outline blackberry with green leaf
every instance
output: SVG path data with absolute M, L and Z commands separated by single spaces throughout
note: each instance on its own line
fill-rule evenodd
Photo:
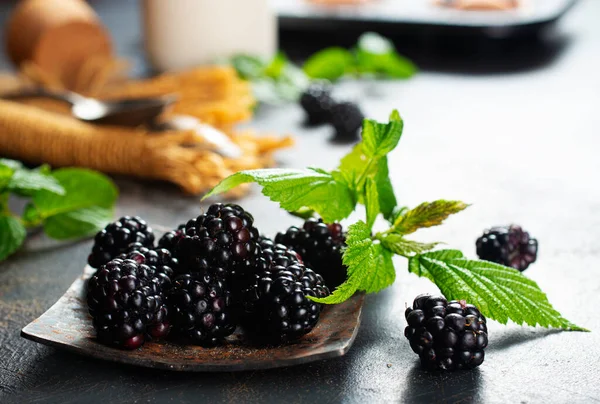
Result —
M 326 80 L 312 82 L 302 95 L 301 94 L 300 104 L 306 113 L 308 123 L 312 125 L 322 124 L 330 121 L 331 110 L 335 103 L 331 95 L 331 83 Z
M 217 203 L 210 206 L 205 213 L 189 221 L 179 235 L 174 238 L 178 239 L 174 248 L 174 254 L 179 261 L 181 273 L 190 273 L 203 275 L 207 273 L 216 274 L 224 280 L 230 275 L 232 271 L 241 276 L 255 271 L 256 261 L 260 255 L 260 248 L 258 244 L 259 232 L 253 225 L 254 221 L 253 216 L 238 205 Z
M 335 130 L 337 138 L 346 139 L 353 139 L 358 137 L 359 130 L 361 129 L 363 122 L 365 118 L 360 108 L 356 103 L 350 102 L 341 102 L 331 108 L 331 115 L 330 122 Z
M 140 243 L 143 247 L 153 248 L 155 237 L 153 231 L 144 220 L 137 216 L 125 216 L 114 222 L 109 224 L 103 230 L 96 234 L 92 251 L 88 258 L 88 262 L 91 267 L 98 268 L 107 263 L 112 259 L 123 253 L 128 251 L 129 245 L 133 243 Z
M 488 344 L 488 338 L 486 320 L 477 307 L 467 303 L 463 300 L 448 302 L 443 296 L 431 296 L 427 294 L 416 296 L 412 307 L 406 309 L 405 315 L 408 325 L 405 329 L 405 337 L 409 340 L 411 348 L 419 355 L 422 367 L 427 370 L 440 370 L 444 371 L 475 368 L 484 362 L 484 350 Z
M 96 331 L 98 340 L 102 343 L 128 349 L 134 349 L 139 347 L 148 339 L 165 337 L 169 331 L 168 311 L 162 297 L 163 291 L 164 277 L 155 276 L 154 270 L 147 265 L 139 263 L 132 259 L 126 259 L 116 258 L 103 265 L 90 279 L 87 286 L 87 301 L 89 312 L 93 319 L 93 325 Z
M 213 346 L 221 343 L 224 338 L 232 334 L 237 329 L 231 305 L 231 292 L 225 282 L 217 277 L 206 274 L 202 275 L 196 274 L 187 274 L 177 277 L 171 289 L 167 292 L 166 299 L 171 315 L 173 334 L 183 339 L 199 345 Z
M 515 225 L 510 226 L 494 227 L 485 231 L 483 235 L 477 239 L 476 244 L 477 254 L 481 259 L 497 263 L 523 271 L 532 263 L 536 261 L 538 248 L 538 243 L 536 239 L 530 237 L 529 233 L 525 231 L 519 226 Z
M 341 284 L 346 280 L 346 275 L 347 271 L 342 262 L 342 255 L 341 250 L 345 244 L 345 236 L 342 226 L 338 223 L 326 224 L 320 219 L 312 218 L 307 220 L 301 229 L 295 226 L 290 227 L 285 233 L 278 233 L 275 238 L 275 242 L 289 247 L 299 254 L 305 264 L 323 276 L 328 287 L 332 290 Z

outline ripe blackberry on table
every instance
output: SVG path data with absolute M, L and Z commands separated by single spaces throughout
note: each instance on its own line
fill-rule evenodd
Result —
M 169 250 L 170 252 L 174 252 L 176 246 L 179 240 L 185 236 L 185 224 L 180 224 L 177 229 L 170 231 L 166 233 L 159 239 L 158 246 L 159 248 L 163 248 Z
M 335 103 L 335 102 L 331 95 L 332 86 L 330 82 L 324 80 L 311 83 L 301 96 L 300 100 L 300 104 L 304 110 L 306 112 L 309 124 L 315 125 L 329 122 L 331 110 Z
M 253 335 L 269 343 L 280 343 L 294 340 L 308 333 L 317 325 L 323 305 L 311 301 L 307 296 L 326 297 L 330 293 L 321 276 L 305 266 L 300 262 L 296 253 L 282 245 L 276 245 L 272 241 L 263 239 L 261 243 L 263 247 L 263 254 L 267 256 L 268 268 L 259 275 L 255 288 L 246 297 L 253 305 L 244 318 L 244 325 Z
M 155 237 L 152 230 L 143 219 L 137 216 L 124 216 L 115 222 L 108 224 L 103 230 L 96 234 L 92 251 L 88 258 L 89 265 L 95 268 L 99 268 L 117 256 L 127 251 L 130 244 L 135 243 L 141 243 L 144 247 L 153 248 Z
M 536 261 L 538 248 L 538 243 L 535 238 L 531 238 L 528 232 L 524 231 L 520 226 L 514 225 L 509 226 L 493 227 L 485 231 L 483 235 L 477 239 L 476 244 L 477 255 L 481 259 L 497 263 L 523 271 L 528 268 L 530 264 Z
M 365 118 L 361 110 L 357 104 L 352 102 L 341 102 L 331 108 L 331 115 L 330 122 L 335 129 L 337 138 L 353 139 L 357 137 Z
M 149 266 L 154 272 L 154 276 L 158 277 L 162 284 L 168 286 L 179 266 L 177 259 L 173 257 L 170 251 L 164 248 L 160 248 L 150 249 L 144 246 L 140 243 L 134 243 L 129 246 L 129 252 L 122 254 L 118 258 L 125 259 L 130 259 L 139 264 L 144 264 Z
M 231 293 L 225 282 L 214 276 L 209 275 L 187 274 L 176 278 L 171 289 L 167 292 L 166 299 L 171 315 L 173 334 L 198 345 L 213 346 L 219 344 L 226 337 L 232 334 L 236 328 L 236 324 L 231 305 Z
M 238 205 L 217 203 L 210 206 L 205 213 L 189 221 L 186 225 L 176 244 L 174 254 L 179 261 L 181 273 L 194 273 L 202 275 L 206 273 L 217 274 L 224 280 L 234 271 L 239 275 L 254 271 L 260 256 L 260 248 L 258 244 L 259 232 L 253 225 L 253 216 Z
M 345 236 L 342 226 L 338 223 L 327 224 L 323 223 L 322 219 L 311 218 L 304 222 L 302 229 L 295 226 L 290 227 L 285 233 L 278 233 L 275 238 L 275 242 L 289 247 L 299 254 L 305 265 L 311 268 L 323 276 L 328 287 L 332 290 L 344 282 L 347 276 L 347 270 L 342 261 L 341 249 L 345 244 Z
M 445 370 L 468 369 L 478 367 L 484 360 L 484 350 L 488 344 L 488 338 L 486 320 L 477 307 L 462 301 L 447 301 L 443 296 L 433 296 L 425 294 L 416 297 L 412 307 L 407 308 L 405 314 L 408 325 L 405 329 L 405 337 L 410 341 L 410 345 L 414 352 L 419 355 L 422 367 L 427 370 Z
M 87 301 L 89 312 L 93 319 L 93 325 L 96 331 L 98 340 L 102 343 L 129 349 L 136 349 L 149 339 L 165 337 L 169 331 L 168 311 L 162 297 L 162 282 L 160 278 L 155 276 L 154 270 L 147 265 L 138 263 L 132 259 L 115 258 L 104 265 L 92 276 L 87 285 Z

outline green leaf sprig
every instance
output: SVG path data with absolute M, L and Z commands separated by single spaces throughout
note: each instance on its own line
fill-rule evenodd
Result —
M 504 324 L 510 320 L 516 323 L 578 331 L 587 331 L 564 318 L 552 306 L 537 284 L 517 270 L 487 261 L 466 259 L 460 251 L 448 249 L 434 250 L 439 243 L 425 243 L 406 238 L 420 229 L 442 224 L 448 217 L 465 209 L 468 205 L 460 201 L 440 200 L 423 203 L 412 209 L 399 206 L 389 176 L 387 156 L 398 144 L 402 136 L 404 124 L 398 112 L 393 110 L 387 124 L 367 119 L 363 121 L 362 140 L 341 161 L 338 167 L 331 171 L 315 168 L 299 169 L 268 169 L 241 171 L 225 179 L 207 194 L 205 198 L 225 192 L 241 184 L 254 182 L 262 186 L 262 193 L 294 215 L 306 217 L 316 213 L 327 223 L 347 218 L 360 204 L 365 206 L 365 219 L 349 225 L 342 262 L 347 268 L 347 280 L 326 297 L 310 299 L 325 304 L 336 304 L 345 301 L 358 291 L 373 293 L 380 291 L 393 283 L 397 276 L 392 257 L 397 255 L 408 259 L 408 272 L 430 279 L 448 299 L 465 300 L 477 305 L 485 316 Z M 380 215 L 388 221 L 389 228 L 374 233 L 373 226 Z
M 26 229 L 41 226 L 49 237 L 61 240 L 79 238 L 92 235 L 104 227 L 112 218 L 114 205 L 118 195 L 117 188 L 109 178 L 92 170 L 73 168 L 66 168 L 53 171 L 46 165 L 33 169 L 26 168 L 18 161 L 0 158 L 0 262 L 16 252 L 24 242 L 26 237 Z M 8 202 L 10 194 L 29 199 L 21 215 L 17 215 L 9 209 Z
M 258 101 L 270 104 L 274 104 L 297 101 L 312 79 L 324 79 L 335 81 L 347 75 L 358 77 L 367 75 L 397 79 L 404 79 L 409 78 L 416 73 L 417 68 L 410 60 L 398 54 L 391 41 L 375 33 L 370 32 L 361 35 L 355 47 L 350 50 L 338 47 L 329 47 L 317 52 L 308 58 L 301 68 L 290 61 L 281 51 L 269 62 L 255 56 L 243 54 L 234 55 L 229 61 L 240 77 L 251 82 L 255 97 Z

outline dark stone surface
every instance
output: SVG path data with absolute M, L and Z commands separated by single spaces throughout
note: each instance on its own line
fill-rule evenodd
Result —
M 553 304 L 571 321 L 591 329 L 592 333 L 568 333 L 490 323 L 490 343 L 484 364 L 475 371 L 450 374 L 428 374 L 418 370 L 416 358 L 402 335 L 404 305 L 420 292 L 436 292 L 435 286 L 406 272 L 406 261 L 398 259 L 396 284 L 378 295 L 367 296 L 362 325 L 353 348 L 342 358 L 272 371 L 213 374 L 179 373 L 144 369 L 93 360 L 20 339 L 20 329 L 51 306 L 81 272 L 91 241 L 60 245 L 33 234 L 24 250 L 0 265 L 0 402 L 15 402 L 301 402 L 532 402 L 587 403 L 599 401 L 600 322 L 594 302 L 600 290 L 600 273 L 598 240 L 600 193 L 596 176 L 600 171 L 598 126 L 600 99 L 600 1 L 584 0 L 559 23 L 557 31 L 542 38 L 503 42 L 408 35 L 396 39 L 399 47 L 423 68 L 419 75 L 407 82 L 344 82 L 337 88 L 342 95 L 360 100 L 367 116 L 383 120 L 392 108 L 399 108 L 407 122 L 403 140 L 390 159 L 394 184 L 403 204 L 412 205 L 437 198 L 460 198 L 474 205 L 465 212 L 449 220 L 445 226 L 417 233 L 425 241 L 441 240 L 473 257 L 475 240 L 483 228 L 497 224 L 520 223 L 541 241 L 539 260 L 525 273 L 538 282 Z M 281 165 L 299 167 L 311 164 L 331 169 L 350 146 L 329 144 L 329 128 L 303 129 L 301 109 L 291 105 L 261 110 L 253 125 L 264 130 L 298 134 L 298 147 L 280 154 Z M 121 194 L 116 214 L 138 213 L 155 225 L 172 226 L 200 212 L 199 199 L 183 196 L 172 186 L 117 179 Z M 95 5 L 116 36 L 120 54 L 135 56 L 137 73 L 146 71 L 141 56 L 136 1 L 95 1 Z M 266 234 L 297 222 L 255 192 L 242 201 Z M 285 36 L 282 46 L 297 57 L 336 38 L 308 44 L 310 38 Z M 8 5 L 1 5 L 0 17 L 5 15 Z

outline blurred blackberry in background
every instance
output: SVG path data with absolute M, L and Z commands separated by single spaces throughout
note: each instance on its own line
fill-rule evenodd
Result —
M 522 230 L 520 226 L 514 225 L 509 226 L 495 227 L 485 231 L 483 235 L 477 239 L 476 244 L 477 255 L 481 259 L 497 263 L 523 271 L 532 263 L 536 261 L 538 248 L 538 243 L 536 239 L 530 237 L 528 233 Z
M 327 224 L 323 223 L 322 219 L 310 218 L 304 224 L 302 229 L 295 226 L 290 227 L 285 233 L 278 233 L 275 238 L 276 243 L 287 246 L 299 254 L 305 265 L 322 275 L 328 288 L 332 290 L 344 282 L 347 276 L 347 270 L 342 261 L 341 249 L 345 244 L 345 237 L 342 226 L 338 223 Z
M 256 272 L 257 261 L 260 257 L 260 248 L 258 244 L 259 232 L 253 225 L 254 221 L 252 215 L 236 204 L 222 204 L 218 203 L 210 206 L 205 213 L 189 221 L 185 226 L 185 230 L 181 229 L 182 234 L 173 237 L 177 240 L 174 255 L 179 260 L 180 272 L 203 275 L 207 273 L 220 276 L 224 281 L 233 271 L 238 276 L 243 276 L 247 273 Z
M 139 243 L 146 247 L 153 248 L 155 237 L 152 230 L 142 218 L 138 217 L 126 216 L 106 226 L 105 229 L 96 234 L 92 251 L 88 258 L 88 264 L 96 269 L 110 261 L 110 260 L 127 251 L 130 244 L 135 243 Z
M 419 355 L 422 367 L 427 370 L 450 370 L 475 368 L 484 362 L 484 350 L 488 344 L 488 340 L 486 320 L 476 307 L 463 301 L 454 301 L 448 302 L 443 296 L 431 296 L 427 294 L 416 296 L 412 308 L 407 308 L 405 314 L 408 325 L 405 329 L 405 337 L 410 341 L 410 345 L 414 352 Z
M 173 328 L 173 334 L 191 342 L 195 344 L 211 346 L 219 344 L 226 337 L 232 334 L 237 328 L 231 308 L 231 295 L 226 283 L 218 278 L 209 275 L 187 274 L 177 277 L 167 295 L 166 300 L 170 311 Z
M 331 83 L 325 80 L 312 82 L 301 96 L 300 103 L 307 115 L 307 120 L 310 125 L 315 125 L 329 122 L 332 107 L 336 104 L 331 95 Z
M 116 258 L 101 267 L 90 279 L 87 286 L 87 301 L 89 312 L 93 319 L 93 325 L 96 331 L 98 340 L 102 343 L 129 349 L 134 349 L 139 347 L 148 339 L 165 337 L 169 331 L 168 313 L 167 306 L 163 303 L 161 280 L 154 276 L 154 271 L 147 265 L 138 263 L 131 259 L 124 259 Z
M 330 122 L 336 130 L 336 138 L 347 139 L 352 139 L 357 138 L 365 118 L 364 115 L 357 104 L 352 102 L 341 102 L 331 108 L 331 115 Z

